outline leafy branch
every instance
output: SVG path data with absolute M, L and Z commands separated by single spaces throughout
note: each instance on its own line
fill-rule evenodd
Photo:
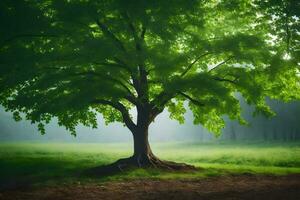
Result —
M 184 72 L 180 75 L 181 77 L 185 76 L 197 61 L 201 58 L 211 53 L 208 52 L 206 53 L 205 53 L 197 57 L 193 62 L 188 65 Z
M 136 125 L 135 124 L 132 120 L 127 109 L 126 108 L 122 103 L 118 102 L 111 101 L 102 99 L 97 99 L 91 102 L 94 104 L 108 105 L 118 110 L 121 114 L 124 122 L 127 127 L 132 131 L 134 131 L 136 129 Z

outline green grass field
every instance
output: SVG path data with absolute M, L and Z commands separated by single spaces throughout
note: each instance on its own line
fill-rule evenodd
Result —
M 131 155 L 131 144 L 119 143 L 108 144 L 56 143 L 0 143 L 0 182 L 2 185 L 12 181 L 26 181 L 36 184 L 60 184 L 74 182 L 92 182 L 130 179 L 141 178 L 161 179 L 170 178 L 198 178 L 230 174 L 264 174 L 281 175 L 295 173 L 300 173 L 300 143 L 211 143 L 200 144 L 192 143 L 155 143 L 151 146 L 155 154 L 162 159 L 172 160 L 178 162 L 185 162 L 200 167 L 197 172 L 181 173 L 161 171 L 157 170 L 147 170 L 139 169 L 110 176 L 100 177 L 89 177 L 80 175 L 85 169 L 113 162 L 118 159 L 123 157 L 127 157 Z

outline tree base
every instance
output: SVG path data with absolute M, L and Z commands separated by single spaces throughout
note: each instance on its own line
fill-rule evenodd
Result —
M 126 171 L 130 169 L 139 168 L 158 169 L 174 171 L 195 171 L 197 167 L 183 163 L 178 163 L 170 161 L 164 161 L 159 159 L 153 155 L 149 155 L 145 156 L 134 156 L 127 158 L 120 159 L 113 163 L 108 165 L 93 168 L 88 172 L 97 175 L 107 175 L 115 173 L 120 172 Z
M 114 164 L 117 165 L 121 172 L 124 169 L 132 167 L 143 168 L 153 168 L 169 170 L 194 170 L 196 169 L 194 166 L 183 163 L 178 163 L 170 161 L 165 161 L 161 160 L 156 157 L 152 155 L 149 155 L 145 156 L 134 156 L 127 158 L 121 159 L 115 162 Z

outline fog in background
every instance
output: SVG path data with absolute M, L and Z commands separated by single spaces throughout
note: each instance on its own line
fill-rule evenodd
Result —
M 185 122 L 182 126 L 176 121 L 169 119 L 169 113 L 165 111 L 157 117 L 155 121 L 150 127 L 149 133 L 150 141 L 160 142 L 175 141 L 188 141 L 203 142 L 220 140 L 221 141 L 253 141 L 275 141 L 273 140 L 287 141 L 300 140 L 300 102 L 294 102 L 286 104 L 278 101 L 271 100 L 267 100 L 268 104 L 276 111 L 277 115 L 269 120 L 263 116 L 259 115 L 254 118 L 252 115 L 254 109 L 241 100 L 243 112 L 243 117 L 249 122 L 249 126 L 241 126 L 235 121 L 229 120 L 225 115 L 226 127 L 223 129 L 221 137 L 216 138 L 200 125 L 193 125 L 193 114 L 188 109 Z M 67 142 L 125 142 L 132 141 L 132 136 L 128 129 L 120 123 L 114 123 L 106 126 L 100 114 L 98 117 L 98 129 L 94 129 L 81 126 L 77 126 L 77 137 L 73 136 L 62 127 L 57 126 L 57 122 L 54 118 L 50 124 L 46 126 L 46 134 L 41 136 L 37 129 L 36 125 L 32 125 L 29 121 L 23 120 L 19 122 L 14 121 L 11 113 L 5 112 L 4 108 L 0 107 L 0 141 L 44 141 Z

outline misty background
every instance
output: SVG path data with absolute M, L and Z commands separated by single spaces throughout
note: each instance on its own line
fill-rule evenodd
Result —
M 239 125 L 238 121 L 233 121 L 224 116 L 226 126 L 222 131 L 222 135 L 217 138 L 200 125 L 193 125 L 193 114 L 187 109 L 185 116 L 185 123 L 181 125 L 176 121 L 169 119 L 169 114 L 166 110 L 156 118 L 155 122 L 150 125 L 149 134 L 150 141 L 160 142 L 173 141 L 188 141 L 203 142 L 221 140 L 228 141 L 264 141 L 268 140 L 273 141 L 275 140 L 284 141 L 300 140 L 300 102 L 283 103 L 283 102 L 267 99 L 268 103 L 277 114 L 276 116 L 269 119 L 261 115 L 253 116 L 254 108 L 246 104 L 244 100 L 240 98 L 243 116 L 250 124 L 246 126 Z M 120 123 L 113 123 L 106 126 L 101 116 L 98 116 L 98 128 L 94 129 L 82 126 L 77 126 L 77 137 L 72 136 L 64 127 L 59 127 L 55 119 L 52 120 L 50 124 L 46 126 L 46 135 L 40 135 L 35 124 L 31 124 L 30 121 L 23 120 L 19 122 L 14 122 L 11 112 L 5 112 L 4 108 L 0 106 L 0 141 L 44 141 L 67 142 L 125 142 L 132 141 L 132 136 L 129 130 Z

